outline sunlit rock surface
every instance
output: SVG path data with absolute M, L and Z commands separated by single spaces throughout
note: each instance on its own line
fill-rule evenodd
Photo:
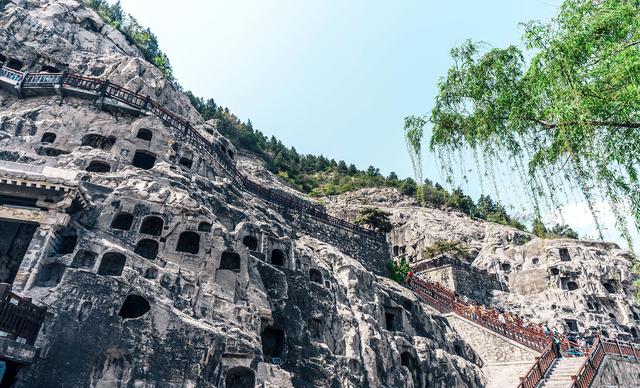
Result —
M 48 314 L 36 345 L 41 351 L 34 364 L 19 368 L 14 380 L 17 387 L 122 386 L 205 387 L 394 387 L 483 387 L 482 361 L 441 316 L 416 299 L 414 294 L 385 278 L 374 275 L 370 267 L 343 252 L 357 254 L 358 243 L 370 250 L 375 246 L 365 238 L 325 225 L 326 233 L 306 230 L 310 223 L 297 223 L 297 216 L 284 213 L 234 186 L 217 164 L 154 116 L 137 116 L 103 111 L 99 104 L 83 99 L 57 96 L 20 98 L 3 89 L 0 93 L 0 173 L 4 177 L 20 176 L 31 182 L 46 182 L 57 177 L 29 172 L 32 166 L 58 168 L 79 196 L 64 206 L 48 206 L 19 215 L 21 221 L 37 222 L 44 213 L 49 221 L 40 224 L 24 254 L 13 258 L 4 271 L 15 276 L 14 289 L 48 308 Z M 0 17 L 0 55 L 21 62 L 21 71 L 65 70 L 106 79 L 152 98 L 189 120 L 204 136 L 238 154 L 216 130 L 215 122 L 204 123 L 182 93 L 163 78 L 118 31 L 103 23 L 93 11 L 73 0 L 53 1 L 17 0 L 8 3 Z M 27 242 L 23 235 L 0 238 L 5 246 Z M 380 249 L 371 259 L 384 264 L 390 250 Z M 0 226 L 16 229 L 2 218 Z

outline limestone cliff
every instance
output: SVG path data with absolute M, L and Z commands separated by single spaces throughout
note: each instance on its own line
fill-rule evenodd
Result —
M 9 232 L 0 235 L 4 282 L 13 284 L 13 290 L 48 308 L 45 322 L 35 344 L 40 353 L 27 364 L 6 360 L 11 370 L 3 378 L 19 387 L 120 386 L 207 387 L 350 387 L 463 387 L 484 385 L 480 359 L 439 314 L 419 301 L 411 292 L 372 272 L 384 268 L 390 252 L 384 243 L 276 206 L 240 189 L 213 157 L 156 116 L 119 109 L 117 102 L 70 94 L 41 96 L 12 91 L 12 78 L 7 72 L 3 82 L 11 87 L 0 90 L 0 227 Z M 0 16 L 0 61 L 19 72 L 65 72 L 105 79 L 149 98 L 188 121 L 208 141 L 224 149 L 231 164 L 237 152 L 215 129 L 215 123 L 204 123 L 183 94 L 163 78 L 118 31 L 103 23 L 96 13 L 76 1 L 10 0 Z

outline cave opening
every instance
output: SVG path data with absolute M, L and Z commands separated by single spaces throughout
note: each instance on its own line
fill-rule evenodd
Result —
M 179 160 L 179 164 L 189 169 L 191 169 L 193 164 L 193 160 L 189 158 L 185 157 L 181 157 Z
M 77 244 L 78 238 L 74 231 L 67 231 L 61 236 L 60 243 L 57 250 L 57 254 L 63 255 L 73 253 Z
M 198 233 L 190 231 L 185 231 L 180 234 L 176 248 L 176 251 L 180 252 L 184 252 L 194 254 L 198 254 L 199 250 L 200 237 Z
M 568 281 L 566 284 L 566 289 L 570 291 L 577 290 L 579 287 L 577 283 L 578 282 L 572 281 Z
M 55 133 L 49 132 L 44 132 L 41 139 L 41 143 L 53 143 L 56 139 L 57 135 Z
M 140 317 L 147 313 L 150 309 L 150 305 L 148 301 L 143 297 L 138 295 L 130 294 L 125 299 L 117 315 L 125 319 L 131 319 Z
M 603 287 L 607 290 L 608 293 L 615 293 L 616 291 L 616 289 L 613 281 L 607 281 L 602 283 Z
M 153 260 L 157 257 L 159 249 L 159 245 L 157 241 L 150 239 L 141 239 L 137 244 L 134 250 L 134 254 L 135 253 L 146 259 Z
M 571 257 L 567 248 L 560 248 L 559 251 L 559 253 L 561 261 L 571 261 Z
M 414 366 L 414 362 L 413 358 L 409 352 L 405 351 L 406 352 L 401 353 L 401 365 L 407 368 L 411 371 L 413 370 Z
M 384 312 L 385 324 L 386 330 L 391 331 L 400 331 L 402 325 L 401 322 L 401 311 L 397 310 L 399 308 L 385 307 Z
M 241 259 L 239 254 L 235 252 L 226 251 L 222 253 L 221 258 L 220 265 L 219 269 L 223 269 L 235 271 L 239 271 L 240 269 Z
M 74 258 L 71 264 L 71 267 L 78 268 L 93 268 L 94 265 L 97 258 L 97 253 L 86 249 L 79 249 Z
M 113 136 L 105 136 L 98 134 L 88 134 L 83 136 L 81 140 L 81 146 L 87 146 L 100 149 L 107 151 L 111 149 L 117 139 Z
M 103 173 L 109 172 L 111 171 L 111 167 L 108 163 L 101 161 L 91 161 L 85 170 L 88 172 Z
M 255 375 L 254 371 L 248 368 L 244 367 L 235 367 L 228 370 L 226 374 L 225 381 L 225 388 L 254 388 L 255 384 Z
M 142 150 L 136 150 L 132 161 L 132 165 L 141 169 L 148 170 L 154 167 L 156 159 L 156 155 L 150 152 Z
M 573 319 L 565 319 L 565 322 L 570 332 L 577 333 L 579 332 L 579 328 L 578 325 L 577 320 Z
M 243 245 L 247 247 L 250 251 L 256 251 L 258 246 L 258 241 L 254 236 L 248 235 L 244 237 L 242 241 Z
M 211 232 L 212 226 L 212 224 L 208 222 L 203 222 L 200 222 L 198 226 L 198 231 L 205 232 Z
M 126 262 L 126 257 L 124 254 L 116 252 L 108 252 L 103 255 L 100 265 L 98 269 L 98 274 L 108 276 L 121 276 L 124 266 Z
M 261 335 L 262 349 L 265 360 L 269 362 L 279 363 L 282 357 L 284 349 L 285 341 L 285 334 L 283 330 L 271 327 L 267 327 L 262 331 Z
M 157 216 L 147 216 L 143 221 L 140 227 L 139 232 L 145 234 L 159 236 L 161 235 L 163 229 L 164 223 L 163 219 Z
M 283 266 L 284 264 L 284 254 L 282 250 L 278 249 L 274 249 L 271 253 L 271 263 L 272 265 Z
M 323 325 L 321 320 L 317 318 L 311 318 L 308 322 L 308 326 L 311 337 L 311 338 L 318 339 L 322 339 L 323 335 L 322 336 L 323 330 Z
M 142 128 L 138 130 L 136 137 L 141 139 L 144 140 L 148 141 L 152 140 L 153 134 L 151 130 L 143 128 Z
M 37 224 L 28 223 L 10 220 L 0 219 L 0 282 L 5 283 L 12 284 L 14 280 L 26 252 L 38 227 Z
M 39 287 L 52 287 L 58 284 L 61 280 L 64 273 L 66 267 L 64 264 L 55 262 L 56 263 L 50 263 L 42 266 L 39 270 L 36 278 L 35 285 Z
M 42 65 L 40 71 L 40 72 L 51 73 L 60 73 L 60 70 L 57 68 L 53 66 L 49 65 Z
M 111 224 L 111 228 L 121 230 L 127 231 L 131 228 L 134 218 L 133 214 L 126 212 L 119 212 L 113 219 Z
M 313 268 L 309 270 L 309 276 L 311 281 L 320 284 L 321 286 L 323 282 L 323 278 L 322 275 L 320 271 L 314 268 Z
M 24 66 L 23 62 L 14 58 L 9 58 L 8 62 L 6 64 L 7 67 L 12 69 L 15 70 L 21 70 L 22 66 L 23 68 Z

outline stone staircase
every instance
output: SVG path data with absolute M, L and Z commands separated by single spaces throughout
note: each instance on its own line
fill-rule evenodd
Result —
M 551 366 L 545 377 L 538 386 L 540 388 L 570 388 L 572 385 L 572 380 L 571 376 L 577 375 L 577 374 L 587 357 L 574 357 L 568 358 L 564 357 L 562 358 L 557 358 Z

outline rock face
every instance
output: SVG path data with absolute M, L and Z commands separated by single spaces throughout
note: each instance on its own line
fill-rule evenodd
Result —
M 421 252 L 437 241 L 461 241 L 467 248 L 465 271 L 452 272 L 452 285 L 465 284 L 464 289 L 493 288 L 477 295 L 536 321 L 562 325 L 566 331 L 636 337 L 639 309 L 635 302 L 630 254 L 611 244 L 568 240 L 542 240 L 508 227 L 472 220 L 463 214 L 416 207 L 416 202 L 391 189 L 367 189 L 324 200 L 330 214 L 352 221 L 363 206 L 379 206 L 391 212 L 395 228 L 388 237 L 389 244 L 264 201 L 240 189 L 218 163 L 181 133 L 154 116 L 106 110 L 98 101 L 69 96 L 34 96 L 20 99 L 7 87 L 0 89 L 0 282 L 12 284 L 13 290 L 49 309 L 36 343 L 39 353 L 32 364 L 9 363 L 3 382 L 20 387 L 116 386 L 213 387 L 485 387 L 501 352 L 485 352 L 502 339 L 479 341 L 464 321 L 453 323 L 416 298 L 415 294 L 384 277 L 391 254 L 406 255 L 414 265 L 426 261 Z M 106 79 L 153 99 L 191 123 L 202 137 L 224 148 L 229 160 L 257 182 L 309 201 L 263 169 L 254 157 L 238 153 L 216 130 L 216 121 L 204 122 L 182 94 L 117 31 L 102 22 L 97 14 L 77 1 L 10 0 L 0 16 L 0 62 L 22 72 L 69 71 Z M 531 355 L 523 351 L 517 363 Z
M 601 335 L 627 340 L 640 339 L 640 307 L 637 302 L 635 282 L 639 277 L 632 272 L 633 256 L 613 243 L 564 239 L 541 239 L 528 233 L 505 226 L 474 220 L 461 213 L 425 208 L 416 209 L 410 199 L 404 198 L 394 189 L 365 189 L 327 200 L 329 212 L 353 219 L 360 207 L 377 206 L 391 213 L 394 229 L 390 234 L 390 240 L 397 257 L 405 256 L 412 265 L 418 268 L 431 258 L 423 257 L 424 249 L 439 241 L 460 241 L 467 251 L 463 258 L 477 270 L 484 271 L 502 284 L 489 290 L 485 282 L 476 282 L 480 288 L 491 293 L 486 303 L 515 312 L 533 322 L 546 324 L 565 333 L 579 333 L 584 336 Z M 466 284 L 457 291 L 475 299 L 481 299 L 467 291 L 474 288 Z
M 213 160 L 192 146 L 182 135 L 153 116 L 136 116 L 104 111 L 92 101 L 73 97 L 32 97 L 20 99 L 6 90 L 0 90 L 0 228 L 1 280 L 13 284 L 13 289 L 49 309 L 36 345 L 41 351 L 32 365 L 10 365 L 15 375 L 4 377 L 19 387 L 117 386 L 210 387 L 472 387 L 484 385 L 480 359 L 440 315 L 416 299 L 414 294 L 381 276 L 390 250 L 359 235 L 279 209 L 239 189 Z M 119 32 L 104 24 L 96 13 L 74 0 L 49 1 L 17 0 L 9 2 L 0 16 L 0 59 L 19 71 L 69 71 L 104 78 L 152 98 L 189 120 L 207 139 L 225 144 L 231 158 L 238 154 L 215 129 L 215 123 L 205 123 L 180 92 L 162 77 Z

